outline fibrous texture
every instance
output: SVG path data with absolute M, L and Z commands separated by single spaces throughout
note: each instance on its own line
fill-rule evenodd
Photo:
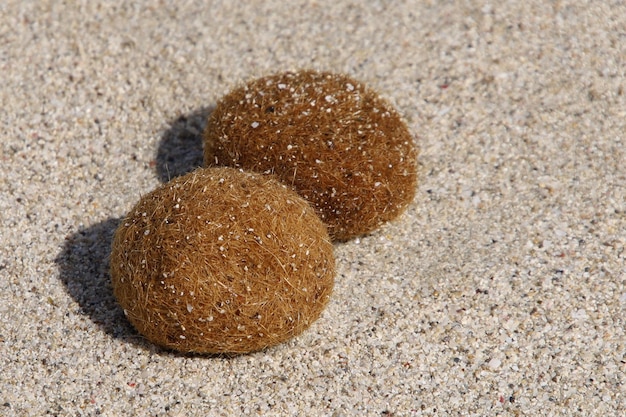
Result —
M 130 321 L 140 333 L 155 344 L 185 352 L 222 353 L 240 353 L 253 351 L 277 344 L 299 334 L 317 319 L 329 300 L 334 280 L 333 248 L 325 226 L 305 200 L 270 176 L 243 172 L 229 168 L 202 168 L 169 182 L 142 198 L 115 232 L 110 263 L 114 293 Z
M 381 224 L 398 216 L 414 198 L 416 185 L 417 151 L 407 126 L 390 104 L 360 83 L 344 75 L 311 71 L 281 73 L 258 79 L 232 91 L 221 100 L 209 118 L 204 135 L 204 154 L 206 166 L 225 165 L 263 173 L 273 173 L 284 183 L 292 187 L 313 206 L 335 240 L 343 240 L 372 231 Z

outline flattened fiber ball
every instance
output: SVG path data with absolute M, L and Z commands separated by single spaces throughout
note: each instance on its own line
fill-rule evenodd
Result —
M 122 222 L 114 236 L 110 265 L 114 294 L 134 327 L 153 343 L 183 352 L 218 353 L 243 353 L 262 349 L 277 344 L 301 333 L 316 320 L 329 300 L 334 280 L 333 248 L 325 227 L 307 202 L 271 176 L 243 172 L 230 168 L 201 168 L 184 176 L 176 178 L 143 197 Z
M 281 73 L 254 80 L 234 90 L 222 98 L 210 116 L 204 135 L 204 157 L 206 166 L 225 165 L 263 173 L 273 173 L 283 182 L 291 186 L 303 197 L 311 203 L 327 226 L 331 237 L 336 240 L 343 240 L 372 231 L 381 224 L 398 216 L 414 198 L 416 185 L 417 153 L 412 137 L 405 123 L 391 105 L 361 83 L 345 75 L 323 72 L 303 71 Z

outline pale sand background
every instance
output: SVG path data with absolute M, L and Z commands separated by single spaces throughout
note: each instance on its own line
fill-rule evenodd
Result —
M 626 61 L 626 4 L 622 1 L 355 1 L 330 0 L 261 2 L 139 1 L 136 6 L 114 6 L 104 2 L 4 1 L 0 5 L 0 149 L 2 172 L 0 183 L 0 415 L 117 416 L 253 415 L 372 416 L 542 415 L 613 416 L 626 414 Z M 369 236 L 336 246 L 338 273 L 334 298 L 320 320 L 303 336 L 267 351 L 234 358 L 186 357 L 165 352 L 143 341 L 127 323 L 112 296 L 106 263 L 112 231 L 137 199 L 169 177 L 190 170 L 201 161 L 200 133 L 206 116 L 221 95 L 247 78 L 301 66 L 345 72 L 375 87 L 404 113 L 420 147 L 418 196 L 404 217 Z

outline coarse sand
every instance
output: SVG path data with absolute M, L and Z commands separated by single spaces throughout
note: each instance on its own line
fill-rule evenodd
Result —
M 622 1 L 371 1 L 315 0 L 244 2 L 209 1 L 59 2 L 4 0 L 0 6 L 0 161 L 0 416 L 240 416 L 626 416 L 626 4 Z M 203 165 L 202 132 L 220 97 L 248 79 L 302 68 L 343 73 L 372 87 L 399 110 L 419 148 L 416 196 L 402 215 L 369 234 L 334 245 L 337 271 L 334 290 L 325 311 L 305 332 L 287 342 L 246 356 L 178 355 L 151 344 L 132 328 L 114 297 L 108 268 L 113 232 L 138 200 L 168 180 Z

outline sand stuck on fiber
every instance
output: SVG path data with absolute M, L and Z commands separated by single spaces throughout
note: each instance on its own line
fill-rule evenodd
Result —
M 333 248 L 324 225 L 306 201 L 270 176 L 243 172 L 229 168 L 209 168 L 197 170 L 167 183 L 142 198 L 121 224 L 115 234 L 110 264 L 114 293 L 134 327 L 153 343 L 183 352 L 218 353 L 243 353 L 262 349 L 277 344 L 301 333 L 316 320 L 329 300 L 334 280 Z
M 273 173 L 283 182 L 291 186 L 303 197 L 311 203 L 335 240 L 345 240 L 374 230 L 381 224 L 398 216 L 414 198 L 416 185 L 416 164 L 417 151 L 407 126 L 392 105 L 361 83 L 345 75 L 325 72 L 303 71 L 276 74 L 254 80 L 234 90 L 223 97 L 210 117 L 204 135 L 206 166 L 225 165 L 263 173 Z

